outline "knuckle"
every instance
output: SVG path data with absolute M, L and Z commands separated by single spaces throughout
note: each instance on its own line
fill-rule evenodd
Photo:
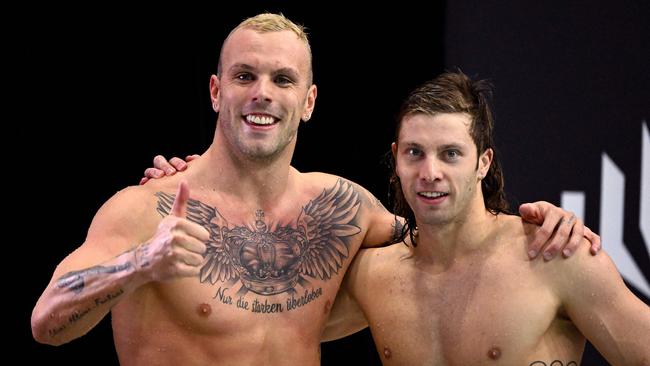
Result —
M 542 226 L 543 227 L 540 227 L 538 232 L 543 236 L 548 237 L 552 234 L 551 230 L 546 227 Z
M 557 236 L 567 237 L 571 230 L 571 227 L 567 225 L 562 225 L 557 229 L 556 236 Z
M 555 253 L 558 249 L 560 247 L 560 243 L 557 241 L 555 240 L 551 242 L 546 249 L 546 252 Z

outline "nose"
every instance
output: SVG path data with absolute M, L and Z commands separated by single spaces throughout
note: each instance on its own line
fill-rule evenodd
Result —
M 253 94 L 252 99 L 254 102 L 261 103 L 269 103 L 272 101 L 271 94 L 271 90 L 273 86 L 272 81 L 267 78 L 262 78 L 258 79 L 253 90 Z
M 442 176 L 442 172 L 440 168 L 440 162 L 435 159 L 425 159 L 422 163 L 419 172 L 419 178 L 427 183 L 437 181 L 435 180 L 440 180 Z

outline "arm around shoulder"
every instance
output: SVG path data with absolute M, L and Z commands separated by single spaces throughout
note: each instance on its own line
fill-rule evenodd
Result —
M 360 267 L 364 266 L 364 257 L 368 251 L 364 249 L 360 249 L 346 273 L 337 295 L 331 311 L 322 337 L 322 341 L 329 341 L 339 339 L 350 335 L 368 327 L 368 323 L 364 314 L 359 304 L 356 299 L 355 294 L 359 289 L 361 278 L 359 278 L 360 272 Z

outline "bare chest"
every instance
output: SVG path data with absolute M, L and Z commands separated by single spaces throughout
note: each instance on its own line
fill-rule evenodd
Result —
M 553 295 L 526 269 L 518 269 L 500 265 L 485 264 L 480 266 L 433 275 L 410 271 L 401 272 L 391 281 L 385 281 L 380 286 L 384 286 L 381 298 L 375 298 L 376 306 L 365 305 L 378 350 L 386 364 L 478 365 L 487 364 L 524 364 L 530 355 L 538 351 L 538 344 L 556 319 L 557 305 Z

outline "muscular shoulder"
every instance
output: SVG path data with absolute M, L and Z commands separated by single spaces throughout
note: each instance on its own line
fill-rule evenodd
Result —
M 119 237 L 132 238 L 136 240 L 144 238 L 150 233 L 152 225 L 154 228 L 158 220 L 156 216 L 156 207 L 157 201 L 156 192 L 160 187 L 156 187 L 152 186 L 133 186 L 125 188 L 119 191 L 103 204 L 96 214 L 89 230 L 87 240 L 91 241 L 106 237 Z
M 607 283 L 612 281 L 617 282 L 621 279 L 613 262 L 607 253 L 603 250 L 594 256 L 589 252 L 590 242 L 584 237 L 578 248 L 572 256 L 568 258 L 557 258 L 546 263 L 541 269 L 544 276 L 554 287 L 558 293 L 567 295 L 568 296 L 575 295 L 575 291 L 588 291 L 597 289 Z
M 355 285 L 356 293 L 366 293 L 365 289 L 376 286 L 378 284 L 385 283 L 395 276 L 397 272 L 406 269 L 412 260 L 412 249 L 403 243 L 397 243 L 385 247 L 373 248 L 366 248 L 359 250 L 347 275 Z
M 339 195 L 349 203 L 349 207 L 354 207 L 356 220 L 364 230 L 362 247 L 373 247 L 393 242 L 398 233 L 401 233 L 401 229 L 403 225 L 401 218 L 398 218 L 387 210 L 377 198 L 365 188 L 347 179 L 333 175 L 322 173 L 308 173 L 304 174 L 305 185 L 311 187 L 313 195 L 318 192 L 319 197 L 331 197 L 334 195 Z M 342 202 L 337 197 L 337 202 Z

